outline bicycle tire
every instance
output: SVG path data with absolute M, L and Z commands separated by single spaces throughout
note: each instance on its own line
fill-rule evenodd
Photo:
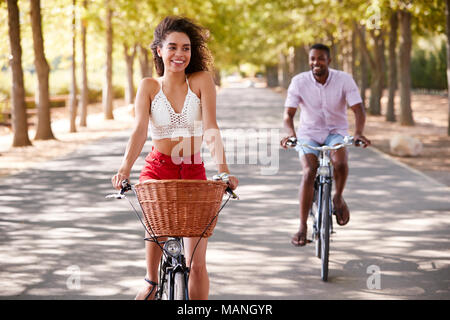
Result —
M 185 274 L 182 272 L 176 272 L 174 276 L 174 284 L 173 288 L 174 292 L 174 300 L 188 300 L 186 294 L 186 287 Z
M 167 277 L 168 275 L 165 271 L 164 265 L 166 262 L 164 255 L 161 259 L 159 269 L 160 274 L 159 275 L 159 283 L 160 289 L 159 300 L 169 300 L 169 286 Z
M 328 280 L 329 251 L 330 241 L 330 216 L 329 212 L 330 208 L 330 202 L 331 192 L 329 184 L 324 184 L 323 189 L 322 201 L 321 208 L 321 217 L 322 219 L 320 235 L 321 241 L 321 278 L 324 282 Z
M 320 234 L 321 218 L 320 214 L 321 206 L 322 192 L 322 188 L 320 184 L 319 177 L 316 178 L 314 185 L 314 190 L 313 203 L 311 207 L 311 214 L 313 218 L 313 233 L 312 238 L 315 244 L 315 254 L 317 258 L 321 259 L 321 245 Z
M 319 214 L 318 209 L 319 211 L 318 199 L 316 197 L 315 199 L 312 205 L 310 214 L 313 220 L 312 237 L 313 242 L 314 240 L 315 246 L 315 255 L 320 259 L 321 255 L 320 254 L 321 247 L 320 249 L 321 244 L 320 237 L 320 231 Z M 315 195 L 315 197 L 319 196 Z

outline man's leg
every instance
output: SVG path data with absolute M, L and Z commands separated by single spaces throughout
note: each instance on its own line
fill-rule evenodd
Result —
M 301 156 L 301 160 L 303 171 L 303 175 L 299 193 L 300 215 L 300 224 L 299 231 L 292 237 L 291 243 L 296 246 L 302 246 L 306 245 L 307 239 L 306 240 L 307 228 L 307 220 L 310 209 L 312 204 L 314 193 L 314 183 L 316 175 L 318 164 L 318 159 L 316 155 L 312 153 L 308 153 Z
M 331 158 L 333 165 L 334 170 L 335 190 L 335 194 L 333 198 L 334 209 L 335 209 L 337 216 L 337 220 L 339 225 L 344 225 L 348 223 L 350 213 L 348 208 L 342 196 L 345 186 L 348 175 L 348 153 L 346 148 L 341 148 L 331 153 Z

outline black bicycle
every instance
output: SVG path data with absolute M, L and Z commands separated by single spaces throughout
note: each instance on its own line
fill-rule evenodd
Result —
M 353 136 L 346 136 L 343 143 L 333 146 L 322 146 L 318 147 L 305 144 L 299 144 L 295 137 L 289 138 L 287 145 L 291 147 L 299 146 L 309 148 L 320 152 L 318 159 L 319 165 L 317 170 L 316 177 L 314 184 L 314 192 L 313 203 L 311 207 L 309 215 L 313 221 L 312 238 L 315 243 L 315 248 L 316 256 L 321 259 L 321 280 L 328 281 L 330 241 L 330 236 L 333 232 L 333 221 L 332 217 L 333 213 L 332 196 L 333 168 L 329 153 L 330 151 L 339 149 L 349 145 L 353 145 L 354 141 Z M 362 141 L 357 140 L 354 144 L 358 145 L 362 144 Z
M 151 284 L 156 286 L 155 300 L 189 300 L 188 282 L 190 266 L 187 266 L 184 250 L 183 236 L 158 236 L 155 227 L 144 212 L 147 210 L 143 208 L 143 201 L 139 201 L 139 197 L 135 187 L 130 184 L 128 180 L 122 181 L 122 188 L 119 193 L 106 195 L 106 198 L 127 199 L 132 207 L 137 217 L 150 237 L 143 239 L 149 241 L 156 243 L 163 252 L 159 266 L 159 279 L 157 284 L 147 280 Z M 230 187 L 225 186 L 225 191 L 229 196 L 222 204 L 216 214 L 206 224 L 193 251 L 192 257 L 201 239 L 205 235 L 208 229 L 211 233 L 219 213 L 223 209 L 230 199 L 238 199 L 238 196 L 232 191 Z M 141 209 L 140 214 L 131 201 L 125 196 L 125 192 L 133 190 L 139 202 Z M 228 176 L 225 174 L 213 176 L 213 181 L 219 181 L 228 182 Z M 153 289 L 149 294 L 153 294 Z M 155 199 L 156 203 L 159 200 Z

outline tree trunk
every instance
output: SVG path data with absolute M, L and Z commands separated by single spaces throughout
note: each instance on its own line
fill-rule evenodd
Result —
M 355 80 L 358 79 L 358 75 L 356 65 L 357 67 L 357 30 L 353 29 L 352 28 L 351 41 L 351 68 L 352 72 L 351 73 L 353 77 Z
M 81 96 L 79 104 L 81 110 L 80 119 L 80 127 L 87 127 L 87 121 L 89 98 L 89 93 L 87 73 L 87 63 L 86 44 L 87 24 L 87 20 L 84 18 L 82 18 L 81 23 L 81 45 L 82 63 L 81 67 L 82 71 L 82 81 Z M 83 0 L 83 7 L 87 10 L 87 0 Z
M 380 76 L 379 72 L 374 71 L 370 87 L 369 108 L 368 110 L 371 115 L 381 115 L 381 102 L 380 102 L 382 95 L 382 87 L 380 86 L 381 82 Z
M 277 87 L 279 86 L 278 73 L 278 65 L 276 64 L 274 65 L 266 65 L 266 70 L 267 86 L 270 87 Z
M 136 53 L 136 46 L 135 44 L 133 48 L 131 54 L 129 54 L 129 50 L 128 45 L 124 42 L 123 46 L 127 72 L 127 86 L 125 92 L 125 102 L 128 106 L 129 105 L 134 103 L 134 95 L 135 95 L 134 91 L 133 70 L 133 65 Z
M 361 47 L 362 51 L 365 56 L 366 60 L 370 63 L 372 73 L 371 86 L 371 91 L 369 103 L 369 113 L 373 115 L 381 115 L 381 101 L 382 93 L 384 82 L 384 43 L 382 30 L 378 30 L 378 32 L 371 30 L 371 34 L 374 44 L 374 57 L 372 57 L 368 50 L 363 30 L 358 27 L 361 43 Z
M 77 106 L 77 95 L 76 72 L 76 12 L 75 8 L 76 4 L 76 0 L 73 0 L 72 23 L 72 54 L 71 77 L 71 83 L 69 104 L 70 122 L 70 132 L 77 132 L 76 126 Z
M 333 35 L 332 33 L 328 32 L 327 34 L 329 42 L 331 43 L 330 52 L 331 50 L 331 60 L 330 67 L 334 69 L 341 69 L 340 67 L 340 63 L 338 55 L 340 51 L 339 50 L 339 46 L 336 42 L 336 40 Z
M 347 73 L 349 74 L 353 74 L 352 65 L 352 33 L 350 32 L 345 32 L 342 41 L 341 39 L 341 44 L 342 70 Z
M 360 59 L 361 63 L 361 67 L 360 71 L 361 73 L 361 77 L 360 88 L 363 107 L 366 109 L 366 89 L 367 91 L 369 81 L 368 76 L 368 63 L 366 54 L 362 53 L 360 49 L 359 51 Z M 362 30 L 360 34 L 361 38 L 360 39 L 360 46 L 361 48 L 364 42 L 365 44 L 365 37 L 366 35 L 365 30 Z
M 280 56 L 280 63 L 282 67 L 281 70 L 281 83 L 282 87 L 287 89 L 289 85 L 290 81 L 290 77 L 289 66 L 288 57 L 283 53 L 281 53 Z
M 104 115 L 105 119 L 114 119 L 113 112 L 113 96 L 112 73 L 112 57 L 113 43 L 112 14 L 112 10 L 110 6 L 109 1 L 106 1 L 107 12 L 106 23 L 106 64 L 105 81 L 103 89 L 102 100 L 103 107 L 104 111 Z
M 152 77 L 153 65 L 151 61 L 148 59 L 149 55 L 148 50 L 141 45 L 138 45 L 139 52 L 138 56 L 139 58 L 141 74 L 142 78 L 151 77 Z
M 51 116 L 49 96 L 49 73 L 50 69 L 45 56 L 44 47 L 44 42 L 42 33 L 40 0 L 30 0 L 30 13 L 32 29 L 35 60 L 34 60 L 38 81 L 38 89 L 36 92 L 36 97 L 38 112 L 37 127 L 35 136 L 35 140 L 43 140 L 54 139 L 54 137 L 51 126 Z
M 307 48 L 305 46 L 301 45 L 302 46 L 298 46 L 294 47 L 294 58 L 293 62 L 294 70 L 293 74 L 296 75 L 300 73 L 308 70 L 308 64 L 309 57 Z
M 398 18 L 397 11 L 393 11 L 390 17 L 389 48 L 389 59 L 388 80 L 389 84 L 388 95 L 388 101 L 386 115 L 386 121 L 394 122 L 396 121 L 395 110 L 395 95 L 397 87 L 397 63 L 396 46 L 397 40 Z
M 448 93 L 448 129 L 447 133 L 449 137 L 450 135 L 450 0 L 446 0 L 446 31 L 447 41 L 446 45 L 447 53 L 447 73 Z
M 22 55 L 22 51 L 20 41 L 20 29 L 19 10 L 17 0 L 7 0 L 8 14 L 8 18 L 9 34 L 11 55 L 10 62 L 12 70 L 12 89 L 11 93 L 12 103 L 12 111 L 13 147 L 27 146 L 31 145 L 28 134 L 28 127 L 25 100 L 25 91 L 24 87 L 22 63 L 21 59 Z
M 410 126 L 414 125 L 413 115 L 411 105 L 411 76 L 410 72 L 411 50 L 412 43 L 411 30 L 411 13 L 403 10 L 399 12 L 400 36 L 400 48 L 399 52 L 400 58 L 399 71 L 401 80 L 399 84 L 401 104 L 400 123 L 401 125 Z
M 221 74 L 220 69 L 216 68 L 214 68 L 213 76 L 215 85 L 220 87 L 221 85 Z
M 381 115 L 381 99 L 383 94 L 384 82 L 384 75 L 385 65 L 384 50 L 385 46 L 384 45 L 383 33 L 381 29 L 376 34 L 373 30 L 371 33 L 374 43 L 374 56 L 373 75 L 371 87 L 371 95 L 370 99 L 369 112 L 373 115 Z

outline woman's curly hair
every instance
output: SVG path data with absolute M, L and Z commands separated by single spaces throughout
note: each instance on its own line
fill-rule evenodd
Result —
M 212 64 L 212 57 L 209 50 L 206 45 L 209 35 L 208 30 L 196 24 L 189 19 L 184 17 L 174 16 L 168 16 L 159 23 L 154 32 L 154 39 L 151 45 L 151 49 L 153 54 L 156 71 L 160 77 L 164 74 L 164 66 L 162 58 L 157 55 L 157 47 L 162 48 L 162 44 L 168 34 L 175 32 L 185 33 L 189 37 L 191 44 L 191 59 L 185 71 L 186 75 L 192 73 L 199 71 L 209 71 Z

